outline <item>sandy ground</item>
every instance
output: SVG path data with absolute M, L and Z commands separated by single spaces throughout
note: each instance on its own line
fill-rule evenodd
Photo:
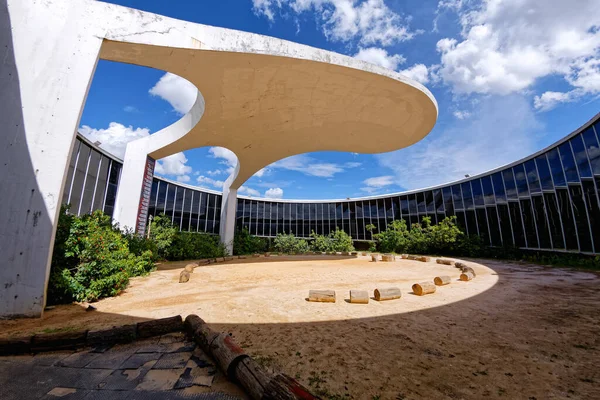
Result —
M 95 303 L 96 312 L 84 312 L 84 305 L 62 306 L 45 313 L 43 320 L 0 321 L 0 336 L 16 336 L 24 333 L 100 327 L 174 315 L 198 314 L 216 329 L 231 332 L 237 342 L 267 367 L 286 372 L 325 398 L 381 399 L 450 398 L 478 399 L 482 398 L 533 399 L 569 398 L 584 399 L 600 398 L 600 310 L 599 275 L 594 273 L 488 261 L 468 261 L 478 275 L 472 282 L 458 282 L 459 271 L 451 266 L 402 260 L 391 263 L 371 263 L 366 258 L 272 257 L 241 260 L 197 268 L 188 284 L 178 284 L 179 272 L 185 263 L 169 263 L 148 277 L 134 279 L 127 291 L 120 296 Z M 403 292 L 402 299 L 379 303 L 373 300 L 367 305 L 348 304 L 348 289 L 372 289 L 397 285 Z M 436 294 L 420 297 L 412 294 L 411 285 L 438 275 L 450 275 L 454 279 L 450 285 L 438 288 Z M 310 303 L 305 300 L 309 289 L 336 289 L 338 298 L 336 304 Z

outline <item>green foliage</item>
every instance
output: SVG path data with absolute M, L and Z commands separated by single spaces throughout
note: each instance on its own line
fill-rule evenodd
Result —
M 337 228 L 327 236 L 316 234 L 313 230 L 310 236 L 313 239 L 310 245 L 311 250 L 321 252 L 345 252 L 354 251 L 352 240 L 352 238 L 344 231 Z
M 245 226 L 241 231 L 237 231 L 234 237 L 234 242 L 233 247 L 234 255 L 244 255 L 249 254 L 260 253 L 264 252 L 268 250 L 269 245 L 268 241 L 264 238 L 257 237 L 251 235 Z
M 166 217 L 163 213 L 153 218 L 150 228 L 150 238 L 157 248 L 158 256 L 162 259 L 169 259 L 169 252 L 174 241 L 179 231 L 172 225 L 171 218 Z
M 140 244 L 138 256 L 130 251 L 127 237 L 120 232 L 118 228 L 113 226 L 110 218 L 99 211 L 79 217 L 68 214 L 68 206 L 63 206 L 59 219 L 53 255 L 48 293 L 48 304 L 54 304 L 75 301 L 94 301 L 100 298 L 118 294 L 127 286 L 130 277 L 146 274 L 153 269 L 153 253 Z
M 217 236 L 199 233 L 189 232 L 180 232 L 172 225 L 171 218 L 164 215 L 160 215 L 153 218 L 150 229 L 150 238 L 157 248 L 159 257 L 171 261 L 210 258 L 221 257 L 227 255 L 225 247 L 220 242 Z
M 285 234 L 279 233 L 274 241 L 274 247 L 277 252 L 288 254 L 302 254 L 308 252 L 309 248 L 308 243 L 304 240 L 296 237 L 292 234 Z

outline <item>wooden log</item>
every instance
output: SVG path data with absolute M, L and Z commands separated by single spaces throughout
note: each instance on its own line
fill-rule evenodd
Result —
M 412 285 L 412 289 L 415 294 L 421 296 L 425 295 L 426 294 L 430 294 L 435 293 L 436 289 L 436 285 L 434 283 L 430 282 L 423 282 L 419 283 L 416 283 Z
M 240 255 L 239 254 L 238 259 L 245 259 L 248 257 L 245 255 Z
M 394 256 L 391 254 L 383 254 L 382 257 L 382 261 L 385 262 L 390 262 L 394 261 Z
M 231 261 L 235 258 L 231 256 L 228 256 L 223 258 L 225 259 L 223 260 L 227 261 Z
M 465 272 L 460 275 L 460 280 L 463 281 L 469 281 L 473 279 L 474 277 L 474 275 L 470 272 Z
M 224 257 L 217 257 L 216 260 L 216 262 L 223 262 L 225 261 Z
M 245 390 L 248 395 L 253 399 L 263 399 L 265 395 L 265 389 L 274 377 L 262 367 L 253 359 L 250 356 L 242 359 L 237 363 L 235 370 L 235 379 Z
M 191 273 L 193 273 L 194 272 L 194 268 L 198 265 L 194 264 L 188 264 L 184 267 L 184 271 Z
M 374 294 L 375 300 L 380 301 L 390 300 L 397 299 L 401 298 L 401 292 L 399 288 L 395 287 L 391 287 L 389 288 L 375 289 Z
M 179 283 L 186 283 L 188 282 L 190 278 L 190 274 L 188 271 L 184 270 L 180 272 Z
M 354 257 L 358 256 L 358 252 L 351 252 L 350 255 L 352 256 L 356 256 Z
M 209 264 L 209 259 L 203 259 L 198 261 L 198 265 L 205 265 Z
M 336 295 L 334 290 L 310 290 L 308 299 L 312 302 L 330 302 L 335 303 L 336 299 Z
M 417 256 L 416 260 L 422 262 L 429 262 L 430 260 L 430 258 L 426 256 Z
M 66 332 L 43 334 L 37 334 L 32 337 L 31 342 L 31 351 L 34 352 L 73 349 L 80 347 L 84 347 L 86 343 L 87 331 L 78 331 L 72 332 Z
M 264 255 L 266 257 L 270 257 L 271 253 L 269 252 L 265 252 Z
M 436 263 L 438 264 L 447 265 L 453 265 L 454 262 L 452 260 L 446 259 L 436 259 Z
M 363 256 L 367 256 L 367 252 L 361 252 L 362 257 Z
M 409 255 L 407 254 L 401 254 L 400 257 L 402 259 L 408 259 L 409 257 Z
M 461 269 L 461 272 L 466 273 L 468 272 L 472 274 L 474 278 L 475 276 L 476 278 L 476 274 L 472 267 L 466 267 L 466 266 Z
M 461 269 L 467 266 L 466 265 L 466 264 L 456 261 L 458 262 L 454 262 L 456 263 L 454 264 L 456 268 Z
M 350 290 L 350 303 L 357 304 L 368 304 L 369 302 L 369 295 L 368 291 L 364 290 Z
M 451 283 L 451 277 L 449 276 L 438 276 L 434 278 L 434 281 L 435 285 L 440 286 L 446 285 Z
M 87 345 L 95 345 L 103 343 L 128 343 L 134 341 L 136 338 L 137 325 L 131 323 L 130 325 L 116 326 L 110 329 L 93 331 L 89 331 L 87 335 Z
M 196 315 L 189 315 L 185 321 L 185 327 L 187 332 L 192 336 L 194 340 L 205 353 L 211 354 L 211 349 L 210 347 L 215 338 L 219 335 L 219 333 L 211 329 L 201 318 Z
M 142 322 L 137 323 L 137 338 L 145 338 L 183 330 L 183 323 L 182 319 L 180 315 L 176 315 L 176 316 Z
M 213 356 L 219 365 L 226 374 L 229 379 L 235 379 L 235 371 L 237 364 L 241 359 L 250 357 L 243 351 L 243 349 L 236 344 L 228 334 L 221 333 L 214 339 L 210 345 L 210 349 Z
M 319 400 L 320 398 L 316 397 L 309 392 L 308 389 L 303 386 L 298 382 L 285 374 L 278 374 L 271 380 L 265 388 L 264 394 L 262 398 L 264 400 Z
M 377 262 L 378 260 L 378 254 L 371 254 L 371 258 L 372 262 Z

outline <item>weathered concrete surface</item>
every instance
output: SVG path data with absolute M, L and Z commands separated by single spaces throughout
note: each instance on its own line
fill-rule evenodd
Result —
M 224 242 L 233 235 L 233 223 L 236 189 L 261 168 L 283 157 L 311 151 L 332 150 L 374 153 L 405 147 L 421 139 L 432 129 L 437 117 L 437 105 L 431 93 L 421 85 L 397 73 L 345 56 L 273 38 L 181 21 L 106 3 L 86 0 L 3 0 L 0 4 L 0 44 L 3 54 L 0 75 L 0 122 L 3 127 L 0 143 L 2 205 L 0 211 L 0 253 L 4 259 L 0 272 L 0 316 L 40 316 L 43 310 L 55 229 L 69 156 L 89 85 L 98 58 L 152 67 L 172 72 L 189 80 L 199 89 L 197 100 L 189 113 L 176 123 L 128 147 L 114 217 L 123 226 L 134 227 L 141 190 L 143 165 L 147 155 L 159 159 L 184 150 L 201 146 L 223 146 L 236 153 L 240 164 L 231 178 L 222 208 L 225 215 L 221 237 Z
M 192 342 L 187 341 L 182 333 L 176 333 L 123 345 L 116 345 L 112 347 L 101 346 L 77 352 L 64 352 L 42 353 L 35 355 L 0 357 L 0 397 L 4 400 L 68 398 L 74 399 L 169 399 L 239 400 L 248 398 L 236 384 L 229 382 L 209 357 Z

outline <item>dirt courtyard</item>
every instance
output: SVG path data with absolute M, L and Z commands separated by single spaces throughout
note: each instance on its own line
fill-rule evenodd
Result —
M 598 273 L 480 260 L 466 261 L 478 275 L 472 282 L 458 282 L 458 269 L 450 266 L 402 260 L 390 263 L 371 263 L 366 259 L 303 256 L 238 260 L 196 268 L 189 283 L 178 284 L 179 272 L 186 263 L 166 263 L 148 277 L 136 278 L 122 295 L 94 303 L 98 311 L 86 312 L 85 305 L 60 306 L 46 312 L 42 320 L 0 321 L 0 336 L 16 336 L 28 332 L 50 332 L 68 329 L 89 329 L 175 315 L 197 314 L 218 330 L 231 332 L 236 342 L 267 367 L 281 370 L 299 380 L 325 399 L 478 399 L 482 398 L 537 399 L 567 398 L 582 399 L 600 398 L 600 281 Z M 385 302 L 370 301 L 367 305 L 350 304 L 346 301 L 350 289 L 372 290 L 397 285 L 402 291 L 402 299 Z M 411 284 L 449 274 L 453 279 L 450 285 L 438 288 L 436 294 L 420 297 L 412 294 Z M 337 294 L 337 303 L 310 303 L 305 300 L 309 289 L 335 289 Z

